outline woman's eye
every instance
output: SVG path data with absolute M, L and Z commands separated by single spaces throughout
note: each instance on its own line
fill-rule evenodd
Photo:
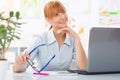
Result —
M 65 12 L 62 12 L 62 14 L 65 14 Z
M 55 16 L 58 16 L 60 14 L 55 14 Z

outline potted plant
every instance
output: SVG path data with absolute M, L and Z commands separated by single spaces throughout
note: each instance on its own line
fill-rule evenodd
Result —
M 6 58 L 5 60 L 5 54 L 10 46 L 12 41 L 16 39 L 20 39 L 19 35 L 20 37 L 20 25 L 23 24 L 19 22 L 20 17 L 20 13 L 18 11 L 16 12 L 10 11 L 8 15 L 8 17 L 6 17 L 4 16 L 4 12 L 0 13 L 0 80 L 3 80 L 4 77 L 1 76 L 5 75 L 6 70 L 7 72 L 8 66 L 8 62 Z
M 4 60 L 5 58 L 5 54 L 8 49 L 10 46 L 12 41 L 16 39 L 20 39 L 19 35 L 20 37 L 20 25 L 23 24 L 19 22 L 20 17 L 20 13 L 18 11 L 16 12 L 10 11 L 8 15 L 8 17 L 6 17 L 4 16 L 4 12 L 0 13 L 0 60 Z

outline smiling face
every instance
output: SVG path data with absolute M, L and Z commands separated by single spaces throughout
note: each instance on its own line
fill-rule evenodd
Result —
M 66 10 L 64 6 L 63 7 L 63 3 L 62 5 L 59 1 L 53 1 L 49 2 L 45 5 L 44 10 L 44 14 L 46 18 L 46 19 L 52 26 L 54 28 L 60 29 L 64 27 L 67 27 L 68 17 L 66 13 Z
M 49 22 L 55 29 L 56 27 L 59 28 L 67 27 L 68 18 L 66 14 L 67 13 L 62 12 L 60 13 L 56 13 L 54 17 L 52 19 L 48 19 Z

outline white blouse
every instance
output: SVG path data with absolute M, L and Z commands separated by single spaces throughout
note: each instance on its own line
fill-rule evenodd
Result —
M 46 44 L 43 46 L 41 46 L 32 53 L 31 52 L 31 56 L 30 59 L 33 60 L 36 58 L 36 59 L 38 63 L 38 64 L 37 68 L 39 69 L 47 63 L 51 58 L 51 56 L 52 58 L 54 54 L 55 56 L 55 57 L 50 63 L 44 70 L 65 70 L 69 69 L 69 68 L 71 64 L 73 58 L 74 60 L 75 56 L 75 50 L 74 39 L 71 37 L 67 35 L 65 40 L 63 44 L 62 44 L 60 48 L 59 47 L 55 37 L 52 28 L 50 31 L 46 32 L 45 32 L 38 37 L 32 44 L 31 46 L 27 48 L 27 49 L 29 53 L 32 49 L 41 44 Z M 28 66 L 28 64 L 26 64 L 25 67 L 26 69 Z

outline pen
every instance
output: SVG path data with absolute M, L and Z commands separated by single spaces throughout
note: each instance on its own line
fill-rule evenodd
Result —
M 41 44 L 37 46 L 29 52 L 29 55 L 33 52 L 39 47 L 41 46 L 45 46 L 47 44 Z
M 45 69 L 51 61 L 51 60 L 55 58 L 55 55 L 53 55 L 53 56 L 42 68 L 38 71 L 39 73 Z
M 50 74 L 48 73 L 43 73 L 35 72 L 32 74 L 39 75 L 48 76 Z

